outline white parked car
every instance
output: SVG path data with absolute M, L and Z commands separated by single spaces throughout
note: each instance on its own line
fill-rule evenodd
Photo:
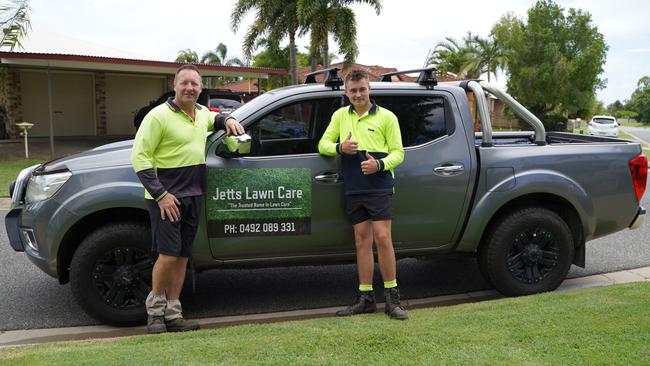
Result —
M 609 136 L 614 137 L 618 137 L 618 127 L 619 125 L 615 117 L 611 116 L 606 116 L 598 115 L 594 116 L 588 124 L 588 133 L 591 135 Z

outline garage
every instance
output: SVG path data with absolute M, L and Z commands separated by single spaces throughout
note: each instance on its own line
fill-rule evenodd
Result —
M 80 138 L 130 137 L 134 135 L 133 118 L 136 111 L 172 88 L 175 71 L 183 63 L 123 58 L 52 53 L 0 52 L 0 138 L 20 138 L 20 131 L 16 124 L 23 121 L 35 124 L 28 134 L 33 137 L 49 137 L 53 152 L 55 141 L 60 138 Z M 196 64 L 204 77 L 222 76 L 261 79 L 274 75 L 287 74 L 286 70 L 278 69 L 202 64 Z
M 95 136 L 95 122 L 93 74 L 89 73 L 61 72 L 51 72 L 52 88 L 53 129 L 55 136 Z M 35 137 L 50 135 L 50 128 L 48 108 L 48 80 L 46 71 L 38 70 L 20 70 L 22 109 L 23 120 L 35 124 L 29 134 Z
M 131 135 L 135 133 L 133 122 L 133 118 L 135 114 L 139 109 L 148 104 L 151 100 L 155 99 L 166 91 L 166 78 L 158 76 L 152 76 L 120 75 L 112 74 L 106 76 L 106 131 L 107 135 Z

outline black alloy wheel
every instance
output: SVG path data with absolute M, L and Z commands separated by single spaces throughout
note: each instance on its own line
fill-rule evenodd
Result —
M 92 317 L 103 323 L 120 326 L 128 326 L 142 324 L 146 321 L 145 301 L 151 287 L 151 273 L 154 261 L 150 253 L 151 237 L 149 226 L 141 223 L 110 223 L 97 229 L 83 240 L 73 256 L 70 268 L 70 281 L 72 292 L 80 306 Z
M 548 209 L 539 207 L 530 207 L 515 210 L 504 216 L 492 226 L 484 241 L 479 249 L 479 264 L 481 271 L 486 278 L 498 291 L 507 296 L 514 296 L 525 295 L 555 290 L 566 277 L 572 263 L 574 254 L 574 246 L 571 230 L 563 219 L 556 213 Z

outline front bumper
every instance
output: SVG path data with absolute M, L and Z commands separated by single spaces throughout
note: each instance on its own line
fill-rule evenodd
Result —
M 637 215 L 628 228 L 632 229 L 636 229 L 638 228 L 644 223 L 645 219 L 646 209 L 640 206 Z
M 13 208 L 5 217 L 5 227 L 8 235 L 9 243 L 14 250 L 20 252 L 24 252 L 24 247 L 20 235 L 19 222 L 22 211 L 22 208 Z

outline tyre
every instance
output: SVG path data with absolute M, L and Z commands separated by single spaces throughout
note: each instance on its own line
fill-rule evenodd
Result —
M 479 253 L 479 265 L 489 280 L 499 292 L 506 296 L 514 296 L 525 295 L 555 290 L 566 277 L 571 265 L 574 254 L 574 245 L 570 229 L 564 220 L 555 213 L 547 209 L 535 207 L 517 210 L 510 213 L 498 222 L 492 229 Z
M 145 300 L 151 288 L 151 273 L 154 261 L 151 255 L 151 238 L 150 229 L 147 225 L 135 223 L 117 223 L 104 226 L 98 229 L 84 239 L 73 256 L 70 271 L 71 289 L 78 303 L 89 315 L 103 323 L 120 326 L 130 326 L 144 323 L 146 319 Z

